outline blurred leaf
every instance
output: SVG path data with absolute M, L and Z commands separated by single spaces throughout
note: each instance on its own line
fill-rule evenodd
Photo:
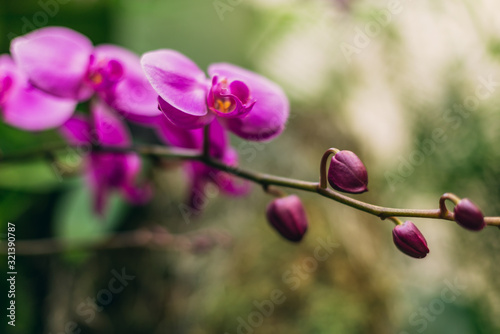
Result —
M 487 46 L 490 53 L 492 55 L 495 57 L 499 58 L 500 56 L 500 40 L 496 38 L 490 40 Z
M 88 187 L 80 182 L 76 189 L 70 191 L 67 196 L 63 197 L 56 207 L 55 226 L 55 236 L 67 241 L 69 240 L 79 242 L 94 242 L 102 239 L 117 226 L 124 212 L 126 205 L 118 194 L 111 194 L 105 214 L 101 217 L 94 213 L 93 206 L 93 197 Z
M 4 123 L 0 122 L 0 149 L 3 154 L 8 154 L 12 152 L 17 152 L 28 148 L 33 149 L 44 143 L 59 142 L 62 140 L 56 130 L 52 130 L 37 132 L 29 132 L 14 128 Z
M 48 163 L 44 161 L 33 161 L 35 162 L 11 163 L 4 163 L 0 164 L 0 187 L 1 187 L 19 190 L 42 191 L 48 191 L 59 185 L 59 180 L 54 171 Z
M 9 221 L 14 221 L 24 212 L 28 209 L 33 201 L 32 196 L 29 194 L 13 192 L 3 192 L 0 196 L 0 226 L 2 227 L 2 231 L 5 231 L 6 226 Z

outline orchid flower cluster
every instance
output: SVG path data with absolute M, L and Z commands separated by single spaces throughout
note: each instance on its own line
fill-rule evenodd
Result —
M 203 192 L 207 183 L 213 183 L 226 194 L 237 196 L 246 195 L 250 189 L 248 180 L 262 184 L 267 191 L 274 180 L 265 182 L 249 173 L 238 172 L 238 152 L 230 145 L 229 132 L 248 141 L 269 141 L 283 132 L 289 115 L 289 102 L 283 90 L 276 84 L 260 75 L 234 65 L 225 63 L 210 64 L 207 74 L 186 56 L 174 50 L 164 49 L 148 52 L 141 57 L 121 47 L 113 45 L 94 45 L 87 37 L 71 29 L 60 27 L 47 27 L 11 40 L 11 55 L 0 55 L 0 111 L 5 123 L 27 131 L 38 131 L 57 128 L 70 145 L 89 145 L 94 148 L 86 157 L 84 164 L 86 177 L 92 191 L 95 212 L 103 216 L 110 192 L 119 191 L 130 203 L 141 204 L 147 202 L 153 195 L 152 185 L 140 179 L 142 165 L 138 153 L 131 149 L 133 141 L 125 120 L 152 128 L 164 144 L 172 148 L 193 150 L 199 152 L 198 159 L 189 159 L 182 165 L 190 179 L 188 205 L 195 212 L 200 212 L 204 206 Z M 391 215 L 338 193 L 358 194 L 367 191 L 367 169 L 354 152 L 329 149 L 322 160 L 322 179 L 319 184 L 287 181 L 283 178 L 277 178 L 274 184 L 312 191 L 380 217 L 391 219 L 397 224 L 393 231 L 394 243 L 403 253 L 416 258 L 424 258 L 429 251 L 426 240 L 410 220 L 403 223 Z M 301 241 L 308 228 L 308 218 L 299 196 L 269 191 L 278 196 L 267 207 L 267 220 L 274 229 L 285 238 L 293 242 Z M 432 213 L 428 217 L 454 220 L 460 225 L 471 230 L 480 230 L 487 225 L 480 210 L 468 199 L 461 199 L 451 194 L 445 194 L 441 199 L 441 208 L 438 214 Z M 83 113 L 76 113 L 77 105 L 85 102 L 89 110 Z M 454 213 L 450 213 L 444 204 L 447 199 L 455 203 Z M 326 162 L 332 153 L 328 173 L 326 173 Z M 237 176 L 248 179 L 244 182 L 237 182 Z M 333 189 L 327 189 L 326 178 Z

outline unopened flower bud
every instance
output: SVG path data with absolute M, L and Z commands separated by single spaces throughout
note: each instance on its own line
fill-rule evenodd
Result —
M 345 192 L 357 194 L 358 193 L 362 193 L 368 190 L 367 188 L 368 178 L 366 168 L 357 155 L 352 152 L 347 150 L 344 150 L 337 153 L 332 157 L 328 173 L 328 179 L 329 183 L 334 189 Z
M 268 205 L 266 214 L 269 222 L 284 238 L 294 242 L 298 242 L 303 238 L 308 226 L 308 222 L 306 214 L 300 198 L 294 194 L 289 196 L 275 199 Z
M 429 252 L 426 241 L 424 237 L 415 225 L 410 221 L 406 221 L 401 225 L 397 225 L 393 230 L 393 239 L 394 243 L 399 250 L 404 253 L 412 257 L 417 258 L 424 258 Z
M 466 198 L 461 200 L 460 200 L 454 209 L 454 217 L 456 222 L 461 226 L 469 230 L 476 231 L 482 230 L 486 225 L 483 214 L 477 206 L 473 202 Z

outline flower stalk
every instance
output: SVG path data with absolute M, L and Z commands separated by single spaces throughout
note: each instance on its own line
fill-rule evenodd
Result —
M 336 154 L 341 150 L 334 148 L 329 148 L 324 154 L 322 157 L 320 165 L 320 186 L 323 190 L 327 188 L 327 168 L 328 160 L 332 154 Z
M 322 161 L 325 160 L 325 165 L 322 162 L 321 177 L 325 184 L 323 188 L 321 182 L 311 182 L 262 173 L 228 165 L 209 156 L 205 156 L 197 150 L 185 149 L 174 149 L 156 145 L 136 145 L 128 147 L 119 147 L 97 146 L 92 147 L 93 150 L 104 152 L 134 152 L 140 155 L 167 159 L 199 161 L 211 167 L 264 186 L 277 186 L 311 192 L 315 193 L 343 204 L 383 219 L 391 217 L 409 217 L 435 219 L 454 221 L 453 214 L 447 210 L 443 211 L 444 202 L 451 194 L 445 194 L 439 201 L 439 208 L 435 209 L 408 209 L 385 207 L 364 202 L 350 197 L 333 190 L 326 188 L 326 162 L 329 154 L 333 153 L 333 151 L 324 155 Z M 58 145 L 47 146 L 39 150 L 33 150 L 25 152 L 21 152 L 11 155 L 0 156 L 0 163 L 6 161 L 26 160 L 30 158 L 45 157 L 48 152 L 56 150 L 68 149 L 68 146 Z M 484 217 L 484 221 L 487 225 L 500 226 L 500 217 Z

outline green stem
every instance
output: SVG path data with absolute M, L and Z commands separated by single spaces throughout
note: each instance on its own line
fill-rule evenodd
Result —
M 16 240 L 16 255 L 27 256 L 34 256 L 51 255 L 73 250 L 88 251 L 101 251 L 130 248 L 148 248 L 154 250 L 163 250 L 167 248 L 184 251 L 196 251 L 196 246 L 192 241 L 201 236 L 213 242 L 214 245 L 220 245 L 227 248 L 231 243 L 231 239 L 226 231 L 214 229 L 205 229 L 194 232 L 179 234 L 173 234 L 166 230 L 160 226 L 153 226 L 150 228 L 140 228 L 136 230 L 122 232 L 118 232 L 100 241 L 75 241 L 56 238 L 24 240 Z M 8 242 L 0 240 L 0 254 L 8 254 Z
M 434 219 L 440 219 L 453 221 L 453 214 L 447 214 L 442 207 L 444 200 L 440 199 L 440 208 L 436 209 L 404 209 L 384 207 L 357 200 L 333 190 L 327 188 L 322 186 L 321 182 L 310 182 L 261 173 L 237 167 L 227 165 L 204 154 L 198 150 L 178 149 L 173 149 L 161 146 L 149 145 L 136 145 L 129 148 L 96 146 L 91 149 L 101 152 L 117 152 L 121 153 L 132 152 L 147 156 L 181 160 L 197 160 L 202 162 L 209 166 L 259 184 L 265 188 L 271 186 L 279 186 L 294 189 L 317 193 L 322 196 L 333 200 L 356 209 L 384 219 L 391 217 L 410 217 Z M 32 157 L 42 157 L 46 156 L 47 150 L 40 150 L 21 153 L 11 156 L 4 156 L 0 157 L 0 162 L 17 160 L 17 158 L 26 159 L 30 153 Z M 326 183 L 326 163 L 330 154 L 335 152 L 330 150 L 323 156 L 321 170 L 321 180 Z M 486 224 L 491 225 L 500 226 L 500 217 L 485 217 Z M 55 147 L 56 150 L 72 148 L 71 146 Z M 445 199 L 451 199 L 445 193 Z
M 331 154 L 335 154 L 341 151 L 335 148 L 329 148 L 324 154 L 322 157 L 320 165 L 320 187 L 324 189 L 328 188 L 327 187 L 327 172 L 326 168 L 328 163 L 328 160 L 331 155 Z
M 460 200 L 460 198 L 454 194 L 450 193 L 446 193 L 441 196 L 441 197 L 439 201 L 439 205 L 441 213 L 441 217 L 445 219 L 455 220 L 454 219 L 454 213 L 453 213 L 447 209 L 446 205 L 446 200 L 452 201 L 456 206 Z
M 396 217 L 389 217 L 386 219 L 390 220 L 396 224 L 394 225 L 401 225 L 404 223 L 401 220 Z

